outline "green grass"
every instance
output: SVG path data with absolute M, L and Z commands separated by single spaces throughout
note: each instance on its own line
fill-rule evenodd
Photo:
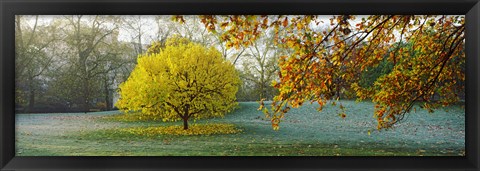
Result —
M 280 131 L 273 131 L 270 122 L 264 119 L 263 112 L 257 111 L 258 103 L 252 102 L 242 102 L 238 109 L 222 118 L 215 118 L 190 122 L 190 124 L 222 123 L 233 124 L 243 132 L 227 135 L 208 135 L 187 136 L 169 135 L 147 136 L 125 134 L 118 130 L 125 128 L 182 125 L 182 122 L 134 121 L 117 121 L 113 119 L 104 119 L 122 115 L 117 111 L 108 112 L 57 114 L 17 114 L 16 121 L 16 151 L 18 156 L 300 156 L 454 156 L 464 155 L 465 147 L 465 110 L 459 106 L 452 106 L 429 113 L 424 110 L 419 110 L 415 113 L 410 113 L 403 122 L 396 125 L 394 129 L 377 131 L 375 119 L 373 117 L 373 104 L 369 102 L 340 101 L 346 108 L 347 117 L 343 119 L 337 115 L 340 111 L 338 106 L 327 105 L 322 112 L 316 112 L 317 104 L 306 104 L 300 108 L 290 110 L 285 119 L 280 125 Z M 368 136 L 368 130 L 373 131 Z

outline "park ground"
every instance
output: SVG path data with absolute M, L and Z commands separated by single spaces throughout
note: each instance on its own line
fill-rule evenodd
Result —
M 347 117 L 343 118 L 339 116 L 340 110 L 337 106 L 327 105 L 320 113 L 316 109 L 318 104 L 306 104 L 299 108 L 290 110 L 281 124 L 278 132 L 272 129 L 270 121 L 264 118 L 264 114 L 257 110 L 259 104 L 255 102 L 240 102 L 238 109 L 222 118 L 216 118 L 194 121 L 189 124 L 222 123 L 234 124 L 236 128 L 241 129 L 242 133 L 223 135 L 196 135 L 192 136 L 164 135 L 155 136 L 127 135 L 119 133 L 115 130 L 129 127 L 182 125 L 182 122 L 137 121 L 133 122 L 117 121 L 109 119 L 104 119 L 114 115 L 121 115 L 119 111 L 85 113 L 27 114 L 16 114 L 16 156 L 23 156 L 465 156 L 465 110 L 460 104 L 439 109 L 432 113 L 419 109 L 415 112 L 410 113 L 406 118 L 392 129 L 380 131 L 376 130 L 376 122 L 373 116 L 374 104 L 370 102 L 340 101 L 346 108 Z

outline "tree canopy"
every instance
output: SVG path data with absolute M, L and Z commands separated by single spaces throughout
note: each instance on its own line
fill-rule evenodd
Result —
M 320 105 L 319 111 L 329 101 L 340 98 L 341 94 L 352 95 L 360 100 L 369 99 L 376 104 L 374 115 L 378 123 L 378 129 L 390 128 L 412 110 L 416 110 L 414 103 L 420 101 L 425 109 L 431 111 L 440 106 L 446 106 L 458 101 L 460 94 L 464 92 L 465 71 L 464 66 L 465 61 L 464 44 L 465 17 L 461 16 L 373 15 L 358 19 L 352 15 L 345 15 L 333 16 L 328 20 L 323 20 L 318 16 L 303 15 L 299 16 L 200 16 L 206 28 L 212 32 L 222 31 L 220 38 L 225 41 L 228 48 L 239 48 L 252 45 L 260 34 L 266 29 L 271 28 L 275 30 L 275 44 L 279 47 L 284 47 L 294 51 L 289 55 L 280 57 L 278 62 L 280 69 L 278 73 L 279 79 L 271 84 L 280 91 L 274 99 L 271 109 L 266 108 L 262 101 L 260 107 L 272 121 L 273 128 L 278 130 L 278 124 L 291 107 L 300 107 L 305 101 L 315 102 Z M 393 67 L 381 75 L 370 85 L 360 84 L 362 74 L 380 66 L 385 68 L 385 62 Z M 182 22 L 182 16 L 176 16 L 172 19 Z M 342 117 L 346 116 L 343 112 Z
M 220 117 L 231 111 L 236 105 L 236 100 L 235 95 L 237 91 L 239 82 L 239 77 L 233 65 L 224 59 L 219 51 L 213 48 L 208 48 L 196 43 L 177 37 L 166 40 L 165 47 L 158 50 L 149 49 L 147 54 L 139 55 L 138 62 L 127 81 L 118 86 L 121 96 L 116 106 L 125 111 L 141 111 L 143 114 L 161 118 L 164 121 L 171 121 L 184 120 L 184 129 L 188 129 L 188 121 L 190 118 L 197 119 L 212 117 Z M 158 44 L 150 48 L 160 48 Z

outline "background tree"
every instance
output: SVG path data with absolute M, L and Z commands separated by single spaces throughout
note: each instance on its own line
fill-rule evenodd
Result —
M 157 27 L 157 31 L 154 37 L 154 40 L 159 41 L 165 43 L 165 42 L 170 35 L 172 34 L 174 28 L 170 27 L 170 23 L 172 23 L 171 18 L 172 17 L 159 16 L 155 16 L 155 22 Z
M 127 81 L 120 85 L 120 91 L 121 97 L 116 106 L 125 111 L 141 111 L 143 114 L 156 116 L 161 118 L 165 121 L 170 121 L 183 120 L 184 125 L 184 129 L 188 129 L 188 121 L 190 118 L 197 119 L 212 117 L 221 116 L 230 111 L 236 106 L 235 97 L 239 80 L 238 75 L 233 65 L 223 59 L 220 53 L 215 48 L 207 48 L 196 43 L 186 42 L 182 38 L 177 37 L 167 40 L 165 48 L 161 49 L 159 53 L 147 54 L 138 58 L 138 63 Z
M 121 26 L 125 31 L 129 33 L 130 41 L 131 42 L 134 49 L 134 56 L 137 56 L 144 53 L 146 49 L 146 44 L 149 44 L 151 40 L 152 42 L 152 37 L 147 36 L 146 34 L 146 30 L 151 29 L 153 29 L 151 27 L 147 27 L 149 21 L 144 16 L 138 15 L 132 15 L 128 16 L 123 16 L 119 19 L 121 19 Z M 159 29 L 158 34 L 160 39 L 160 34 L 162 34 L 161 29 L 162 31 L 164 27 L 160 28 Z
M 252 43 L 252 46 L 249 46 L 245 55 L 245 57 L 242 61 L 242 72 L 241 77 L 244 85 L 243 90 L 246 94 L 255 95 L 253 98 L 251 97 L 247 100 L 254 101 L 258 101 L 262 99 L 266 99 L 271 100 L 276 95 L 276 91 L 271 84 L 273 83 L 271 82 L 278 79 L 276 72 L 278 71 L 278 67 L 277 63 L 278 57 L 283 55 L 286 53 L 283 48 L 278 48 L 274 46 L 274 34 L 269 34 L 267 30 L 265 34 L 256 41 Z
M 215 46 L 221 53 L 224 58 L 230 61 L 234 65 L 238 64 L 240 58 L 244 53 L 247 48 L 245 47 L 239 47 L 239 49 L 229 48 L 231 46 L 226 44 L 229 43 L 224 41 L 222 37 L 224 30 L 220 28 L 214 29 L 202 26 L 202 22 L 205 22 L 205 18 L 198 16 L 185 16 L 180 18 L 176 18 L 173 15 L 173 19 L 181 22 L 171 22 L 166 25 L 172 28 L 173 32 L 176 34 L 191 40 L 202 44 L 206 46 Z M 218 18 L 221 16 L 213 16 L 212 17 Z
M 15 75 L 16 79 L 17 97 L 22 98 L 17 102 L 22 102 L 19 104 L 28 104 L 27 108 L 27 112 L 32 111 L 35 106 L 38 94 L 41 93 L 42 87 L 46 80 L 40 78 L 45 78 L 45 73 L 52 68 L 52 63 L 56 62 L 55 56 L 59 52 L 54 48 L 58 39 L 58 23 L 51 22 L 50 25 L 40 25 L 38 16 L 28 16 L 34 19 L 30 22 L 22 16 L 18 15 L 15 18 L 15 48 L 16 58 L 15 63 L 16 73 Z
M 72 54 L 71 63 L 68 75 L 73 76 L 69 81 L 74 84 L 79 84 L 78 89 L 70 93 L 78 92 L 78 100 L 76 103 L 80 104 L 83 111 L 88 111 L 93 105 L 95 103 L 96 95 L 102 94 L 102 91 L 100 77 L 112 69 L 113 64 L 116 60 L 116 53 L 111 46 L 115 46 L 118 41 L 118 17 L 114 16 L 80 16 L 65 16 L 68 22 L 68 29 L 66 42 L 74 54 Z M 74 97 L 77 95 L 73 94 L 71 95 Z

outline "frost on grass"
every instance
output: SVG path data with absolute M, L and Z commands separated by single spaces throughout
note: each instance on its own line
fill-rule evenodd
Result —
M 114 121 L 129 122 L 149 121 L 162 121 L 162 118 L 150 115 L 144 115 L 140 112 L 127 112 L 129 113 L 125 113 L 107 116 L 103 117 L 103 119 Z

